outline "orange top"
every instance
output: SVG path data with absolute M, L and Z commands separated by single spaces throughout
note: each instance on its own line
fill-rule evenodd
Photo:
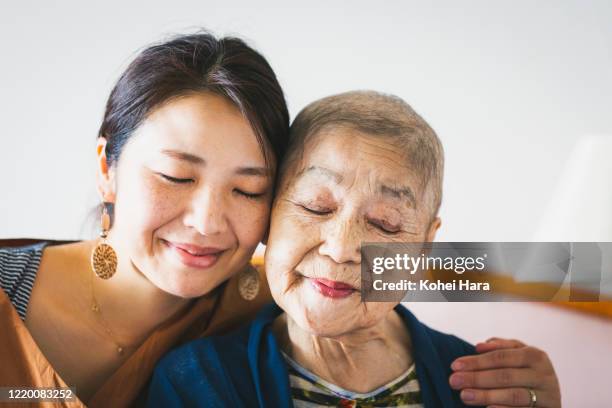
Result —
M 144 405 L 146 395 L 146 385 L 158 360 L 171 349 L 185 342 L 198 337 L 224 333 L 253 318 L 261 307 L 272 300 L 261 265 L 261 260 L 256 259 L 256 266 L 248 265 L 249 269 L 258 271 L 260 286 L 259 293 L 251 300 L 245 300 L 239 293 L 239 282 L 242 272 L 231 278 L 211 293 L 195 301 L 184 314 L 158 327 L 109 379 L 100 388 L 86 405 L 82 401 L 62 402 L 32 403 L 28 406 L 45 407 L 123 407 Z M 4 291 L 0 290 L 0 382 L 0 386 L 9 387 L 68 387 L 41 352 L 24 323 L 19 316 Z M 19 407 L 24 407 L 29 405 L 22 403 L 14 404 Z M 9 404 L 0 402 L 0 407 L 8 407 Z M 25 245 L 33 241 L 19 241 Z M 7 242 L 0 243 L 4 246 Z

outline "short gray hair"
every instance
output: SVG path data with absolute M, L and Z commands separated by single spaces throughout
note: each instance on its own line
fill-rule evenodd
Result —
M 281 166 L 281 174 L 285 172 L 289 163 L 297 159 L 296 155 L 303 151 L 306 141 L 323 130 L 333 127 L 347 127 L 368 135 L 387 137 L 406 153 L 412 167 L 419 177 L 422 190 L 431 207 L 431 220 L 437 215 L 441 204 L 444 157 L 442 145 L 434 130 L 403 100 L 396 96 L 373 91 L 352 91 L 322 98 L 306 106 L 297 116 L 291 125 L 289 147 L 284 161 Z

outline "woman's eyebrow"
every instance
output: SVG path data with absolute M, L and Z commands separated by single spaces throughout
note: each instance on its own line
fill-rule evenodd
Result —
M 269 171 L 270 170 L 265 167 L 241 167 L 236 170 L 236 174 L 240 175 L 253 176 L 264 177 L 268 177 L 269 175 Z
M 186 152 L 170 149 L 164 149 L 160 152 L 167 156 L 180 160 L 186 161 L 193 164 L 200 165 L 206 165 L 206 160 L 198 156 Z M 249 166 L 245 167 L 240 167 L 234 172 L 239 175 L 253 176 L 264 177 L 268 177 L 269 170 L 265 167 L 253 166 Z
M 382 195 L 387 196 L 398 199 L 403 198 L 407 199 L 412 207 L 416 209 L 416 199 L 414 193 L 409 186 L 397 188 L 391 187 L 387 185 L 381 184 L 379 186 L 379 190 Z
M 189 162 L 193 164 L 203 165 L 207 162 L 203 158 L 186 152 L 170 149 L 164 149 L 160 152 L 163 154 L 173 158 Z

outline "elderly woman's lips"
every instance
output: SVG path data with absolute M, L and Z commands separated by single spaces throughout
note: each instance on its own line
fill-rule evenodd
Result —
M 352 294 L 355 290 L 351 285 L 341 282 L 320 278 L 311 278 L 309 280 L 315 289 L 324 296 L 332 298 L 343 298 L 348 296 Z

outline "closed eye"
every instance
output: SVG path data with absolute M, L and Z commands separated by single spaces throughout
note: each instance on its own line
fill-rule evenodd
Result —
M 156 173 L 163 179 L 172 183 L 179 184 L 185 184 L 194 182 L 196 180 L 189 178 L 177 178 L 161 173 Z
M 238 189 L 233 190 L 238 194 L 243 196 L 249 199 L 253 199 L 254 200 L 262 197 L 265 195 L 265 191 L 264 193 L 251 193 Z
M 304 209 L 306 211 L 312 214 L 319 215 L 326 215 L 331 213 L 332 211 L 333 210 L 325 209 L 316 209 L 310 208 L 306 206 L 302 205 L 299 206 Z
M 393 235 L 399 234 L 398 233 L 402 231 L 398 228 L 387 225 L 387 223 L 379 221 L 370 221 L 369 223 L 381 231 L 386 234 Z

